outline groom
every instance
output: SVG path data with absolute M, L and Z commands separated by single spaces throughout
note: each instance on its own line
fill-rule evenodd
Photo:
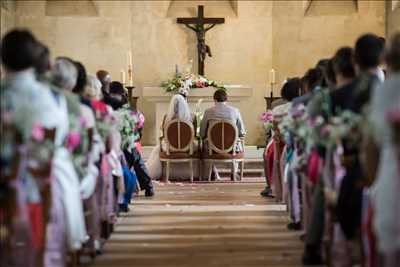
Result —
M 238 132 L 239 137 L 245 137 L 246 133 L 245 127 L 239 110 L 227 104 L 228 97 L 226 91 L 223 89 L 217 89 L 214 94 L 214 99 L 215 105 L 205 111 L 200 127 L 200 135 L 203 141 L 207 138 L 207 133 L 209 122 L 213 120 L 227 120 L 231 121 L 236 125 Z M 236 147 L 236 152 L 242 152 L 245 148 L 241 146 L 240 142 Z M 219 176 L 215 167 L 213 167 L 215 173 L 214 175 L 217 179 Z M 231 179 L 235 178 L 236 173 L 232 171 L 232 175 Z M 237 170 L 236 166 L 234 169 Z

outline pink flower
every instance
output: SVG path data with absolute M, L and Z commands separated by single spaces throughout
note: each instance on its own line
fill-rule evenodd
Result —
M 32 137 L 35 141 L 39 142 L 43 141 L 45 137 L 45 133 L 44 129 L 41 125 L 37 124 L 35 124 L 32 129 Z
M 141 113 L 140 112 L 138 117 L 139 119 L 137 126 L 138 129 L 143 128 L 145 120 L 145 118 L 143 114 Z
M 104 116 L 108 114 L 107 106 L 104 102 L 95 100 L 92 100 L 91 104 L 92 104 L 93 109 L 95 110 L 96 114 L 99 114 L 100 116 Z
M 70 132 L 67 137 L 67 149 L 70 151 L 74 151 L 76 147 L 80 144 L 80 134 L 77 132 Z
M 205 87 L 205 83 L 203 81 L 199 80 L 196 81 L 196 86 L 197 88 L 201 88 Z
M 260 116 L 260 120 L 264 122 L 272 121 L 274 118 L 273 114 L 271 113 L 273 112 L 265 112 Z
M 140 141 L 136 142 L 135 141 L 135 146 L 138 151 L 141 152 L 142 150 L 142 146 Z

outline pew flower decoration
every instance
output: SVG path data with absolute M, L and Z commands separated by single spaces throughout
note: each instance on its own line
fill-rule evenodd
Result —
M 281 118 L 277 126 L 281 135 L 282 135 L 284 139 L 287 144 L 293 144 L 293 142 L 299 143 L 303 143 L 307 137 L 308 133 L 303 116 L 297 116 L 294 112 L 294 116 L 289 112 L 287 115 Z
M 114 113 L 117 120 L 117 129 L 121 135 L 121 143 L 122 149 L 132 151 L 132 149 L 136 147 L 136 142 L 140 139 L 139 132 L 139 126 L 141 125 L 140 120 L 135 112 L 130 109 L 129 105 L 125 105 Z
M 316 117 L 315 119 L 311 119 L 307 122 L 310 129 L 310 136 L 308 140 L 309 146 L 313 146 L 332 147 L 341 142 L 341 140 L 345 139 L 349 145 L 354 144 L 358 144 L 361 137 L 361 132 L 362 116 L 351 111 L 345 110 L 339 114 L 330 118 L 331 119 L 325 119 L 321 116 Z
M 42 126 L 42 125 L 38 123 L 34 123 L 31 132 L 31 140 L 27 144 L 27 165 L 29 168 L 36 169 L 48 164 L 52 159 L 55 147 L 54 142 L 51 136 L 46 136 L 46 128 Z
M 96 126 L 97 131 L 99 134 L 104 143 L 106 143 L 109 135 L 111 126 L 114 124 L 114 120 L 113 116 L 109 110 L 109 109 L 105 103 L 101 101 L 93 100 L 92 102 L 92 106 L 95 112 Z
M 265 131 L 268 132 L 272 129 L 273 125 L 273 123 L 274 117 L 272 111 L 266 111 L 268 112 L 263 112 L 260 117 L 261 122 L 262 121 Z
M 77 171 L 78 177 L 83 178 L 86 174 L 88 169 L 89 157 L 90 144 L 89 131 L 87 128 L 87 123 L 85 118 L 76 116 L 70 115 L 70 130 L 67 135 L 64 146 L 70 151 L 75 169 Z
M 214 87 L 220 89 L 224 89 L 224 87 L 220 85 L 216 82 L 212 80 L 211 80 L 199 75 L 189 74 L 184 76 L 178 75 L 171 79 L 162 83 L 160 86 L 164 88 L 166 92 L 177 92 L 181 88 L 186 88 L 190 89 L 199 88 Z

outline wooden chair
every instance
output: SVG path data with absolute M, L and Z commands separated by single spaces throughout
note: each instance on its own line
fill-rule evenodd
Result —
M 244 139 L 238 137 L 238 131 L 236 125 L 230 121 L 226 120 L 219 120 L 217 121 L 211 121 L 208 128 L 207 137 L 205 141 L 207 142 L 207 146 L 205 146 L 205 151 L 203 151 L 203 158 L 204 162 L 209 163 L 210 169 L 209 167 L 208 180 L 211 181 L 212 168 L 212 164 L 216 162 L 223 163 L 232 163 L 233 169 L 236 173 L 236 163 L 241 163 L 240 170 L 240 181 L 243 177 L 244 165 L 244 152 L 236 152 L 236 145 L 239 140 L 244 150 Z
M 177 163 L 188 162 L 190 167 L 191 172 L 190 177 L 190 181 L 193 182 L 194 177 L 193 164 L 195 161 L 199 161 L 199 155 L 198 151 L 194 148 L 195 133 L 194 128 L 192 122 L 184 121 L 178 119 L 174 119 L 166 123 L 164 130 L 164 136 L 160 138 L 160 159 L 161 163 L 166 163 L 166 181 L 170 180 L 169 179 L 170 173 L 170 167 L 171 163 Z M 166 147 L 165 151 L 163 151 L 162 144 L 163 139 L 165 141 Z

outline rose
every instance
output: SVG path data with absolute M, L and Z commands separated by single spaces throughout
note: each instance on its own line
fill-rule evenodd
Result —
M 271 113 L 273 112 L 265 112 L 261 114 L 260 120 L 264 122 L 268 122 L 273 120 L 274 118 L 273 114 Z
M 97 114 L 101 113 L 99 114 L 102 116 L 107 115 L 108 112 L 107 107 L 105 103 L 101 101 L 93 100 L 92 102 L 92 106 L 96 113 Z
M 40 125 L 39 124 L 35 124 L 32 129 L 32 137 L 35 141 L 40 142 L 44 140 L 45 134 L 44 128 Z
M 205 82 L 201 80 L 197 80 L 196 82 L 196 86 L 197 88 L 201 88 L 205 87 Z
M 73 151 L 74 151 L 79 144 L 80 144 L 81 140 L 80 134 L 77 132 L 70 132 L 67 137 L 67 149 L 72 152 Z

